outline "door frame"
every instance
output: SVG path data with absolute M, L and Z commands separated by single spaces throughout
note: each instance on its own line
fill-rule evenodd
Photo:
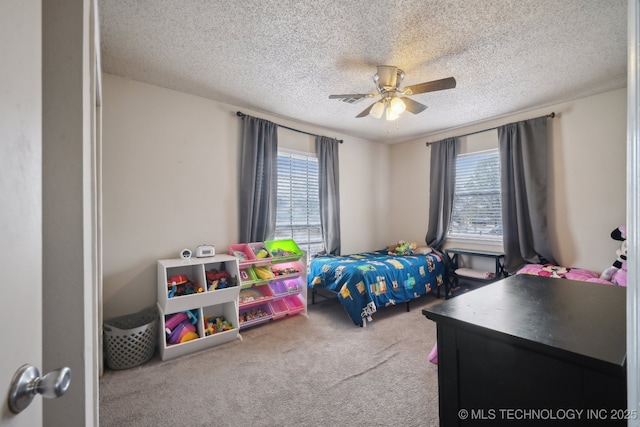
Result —
M 640 245 L 640 186 L 640 87 L 638 68 L 639 64 L 638 60 L 640 36 L 640 0 L 628 0 L 628 47 L 627 102 L 627 239 L 629 255 L 627 265 L 628 270 L 627 305 L 627 389 L 628 409 L 637 415 L 629 421 L 629 425 L 640 426 L 640 383 L 638 359 L 640 352 L 638 333 L 640 333 L 639 327 L 640 295 L 638 291 L 640 262 L 638 256 Z
M 84 0 L 77 2 L 42 1 L 42 71 L 43 205 L 43 276 L 43 322 L 43 371 L 47 372 L 64 365 L 72 368 L 72 383 L 66 395 L 59 399 L 43 399 L 43 425 L 99 425 L 99 377 L 101 357 L 99 308 L 101 303 L 101 198 L 100 109 L 95 106 L 100 102 L 99 20 L 97 0 Z

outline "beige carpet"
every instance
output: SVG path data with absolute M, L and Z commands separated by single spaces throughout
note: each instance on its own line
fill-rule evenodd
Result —
M 243 340 L 238 340 L 197 353 L 162 362 L 157 355 L 151 361 L 136 368 L 118 371 L 107 370 L 100 382 L 100 426 L 404 426 L 438 426 L 437 367 L 428 362 L 427 356 L 436 339 L 435 324 L 422 315 L 421 310 L 428 305 L 440 301 L 431 296 L 425 296 L 412 303 L 410 312 L 406 312 L 404 305 L 385 308 L 374 315 L 374 321 L 364 328 L 353 325 L 341 305 L 335 300 L 324 300 L 308 307 L 308 318 L 300 315 L 285 318 L 241 331 Z

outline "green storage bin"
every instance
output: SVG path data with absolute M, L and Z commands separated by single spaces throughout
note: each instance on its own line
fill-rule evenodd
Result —
M 303 253 L 293 239 L 285 239 L 283 240 L 279 240 L 265 241 L 264 243 L 272 257 L 272 262 L 282 262 L 286 261 L 297 260 L 301 258 Z

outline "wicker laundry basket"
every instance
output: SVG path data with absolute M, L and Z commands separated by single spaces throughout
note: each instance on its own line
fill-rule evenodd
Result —
M 140 312 L 111 319 L 104 322 L 103 329 L 105 348 L 106 363 L 109 368 L 114 370 L 131 368 L 139 365 L 151 359 L 156 351 L 158 320 L 157 308 L 153 307 Z

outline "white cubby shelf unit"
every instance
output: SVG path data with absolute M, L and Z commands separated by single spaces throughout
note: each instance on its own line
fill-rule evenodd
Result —
M 157 261 L 157 303 L 160 314 L 159 350 L 162 361 L 228 342 L 240 337 L 239 313 L 238 300 L 240 289 L 238 259 L 225 253 L 211 257 L 183 259 L 166 259 Z M 186 313 L 192 326 L 185 325 L 192 332 L 188 341 L 172 343 L 170 339 L 172 329 L 167 327 L 167 322 L 174 326 L 171 319 L 178 313 Z M 229 276 L 223 288 L 211 286 L 206 273 L 214 274 L 225 270 Z M 226 327 L 221 331 L 212 333 L 212 329 L 207 327 L 208 320 L 214 322 L 217 317 L 226 320 Z M 189 293 L 180 295 L 171 284 L 185 279 L 189 282 L 178 286 L 190 287 Z

